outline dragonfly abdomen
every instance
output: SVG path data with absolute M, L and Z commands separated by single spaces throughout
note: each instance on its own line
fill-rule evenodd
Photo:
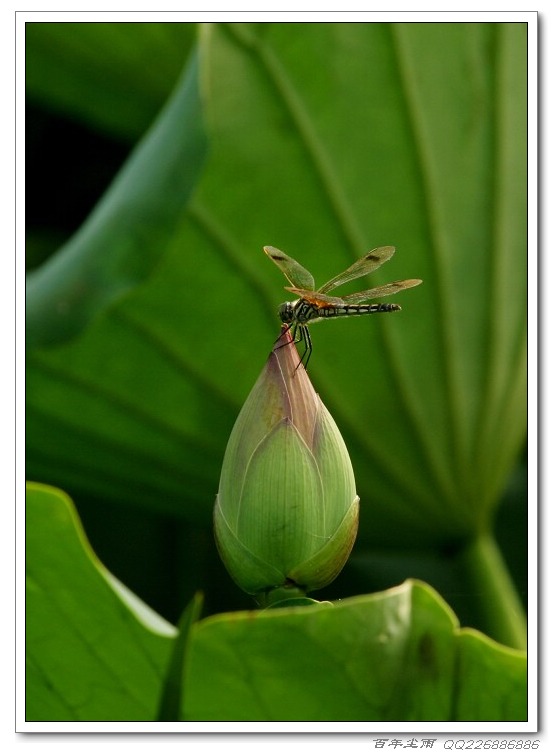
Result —
M 317 307 L 314 317 L 321 318 L 343 317 L 361 315 L 382 312 L 398 311 L 402 309 L 398 304 L 385 303 L 378 303 L 374 304 L 331 306 Z

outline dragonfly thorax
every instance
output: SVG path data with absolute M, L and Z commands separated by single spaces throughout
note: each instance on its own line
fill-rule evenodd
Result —
M 300 325 L 315 321 L 335 311 L 336 307 L 319 307 L 304 298 L 300 298 L 292 302 L 285 302 L 279 306 L 279 316 L 283 323 Z

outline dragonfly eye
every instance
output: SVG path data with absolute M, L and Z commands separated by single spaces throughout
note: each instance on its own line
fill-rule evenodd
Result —
M 285 302 L 280 305 L 278 310 L 278 314 L 282 322 L 287 324 L 293 322 L 294 318 L 294 308 L 292 302 Z

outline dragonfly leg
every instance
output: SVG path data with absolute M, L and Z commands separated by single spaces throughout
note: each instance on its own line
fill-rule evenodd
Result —
M 297 343 L 304 342 L 305 348 L 302 356 L 298 365 L 299 366 L 303 361 L 304 367 L 307 371 L 307 366 L 312 353 L 312 343 L 310 335 L 309 330 L 306 326 L 300 325 L 298 327 L 300 331 L 300 337 Z
M 293 338 L 296 345 L 303 343 L 305 347 L 302 355 L 296 369 L 296 371 L 303 362 L 304 368 L 306 368 L 312 351 L 312 343 L 308 328 L 304 325 L 300 323 L 293 324 Z
M 296 331 L 296 327 L 293 323 L 289 323 L 286 327 L 281 333 L 274 343 L 276 350 L 288 345 L 293 342 L 296 343 L 296 336 L 295 338 Z M 292 328 L 292 341 L 288 341 L 277 346 L 276 346 L 283 336 L 291 330 Z
M 275 343 L 283 337 L 281 336 L 290 330 L 292 330 L 292 341 L 276 346 L 276 350 L 292 343 L 298 345 L 304 343 L 305 348 L 296 368 L 296 371 L 303 362 L 305 368 L 306 368 L 312 352 L 312 343 L 309 331 L 307 327 L 299 323 L 292 323 L 287 326 L 287 328 L 279 337 Z

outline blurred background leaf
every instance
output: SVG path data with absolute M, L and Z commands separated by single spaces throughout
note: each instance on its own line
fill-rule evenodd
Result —
M 169 95 L 195 40 L 196 24 L 138 23 L 39 23 L 31 22 L 26 24 L 26 91 L 33 106 L 68 115 L 95 130 L 130 143 L 140 137 L 157 114 L 160 107 Z
M 201 27 L 198 40 L 199 81 L 210 154 L 192 200 L 183 186 L 160 180 L 157 191 L 132 194 L 137 224 L 148 202 L 183 204 L 159 239 L 146 239 L 139 255 L 158 260 L 148 279 L 109 307 L 98 307 L 93 323 L 77 337 L 29 352 L 27 384 L 28 477 L 63 486 L 75 499 L 91 541 L 109 568 L 172 622 L 197 589 L 205 591 L 207 613 L 249 606 L 221 567 L 212 542 L 211 515 L 223 453 L 232 424 L 278 333 L 276 306 L 284 299 L 283 280 L 262 254 L 263 244 L 276 245 L 303 263 L 321 284 L 374 246 L 393 244 L 397 254 L 369 283 L 423 277 L 423 286 L 401 294 L 401 314 L 314 326 L 310 377 L 343 433 L 352 458 L 362 505 L 360 535 L 348 567 L 320 599 L 384 589 L 410 576 L 425 579 L 443 594 L 463 621 L 507 642 L 522 643 L 520 605 L 493 537 L 501 531 L 503 551 L 522 591 L 525 584 L 525 487 L 523 453 L 526 425 L 525 371 L 526 295 L 526 26 L 522 24 L 329 24 L 233 24 Z M 100 88 L 99 63 L 86 63 L 94 44 L 75 44 L 73 55 L 92 70 L 65 100 L 30 71 L 29 104 L 57 124 L 77 117 L 102 135 L 123 132 L 110 123 L 127 119 L 125 104 L 107 119 L 104 94 L 84 106 L 88 85 Z M 174 58 L 174 48 L 160 41 L 153 53 L 153 37 L 178 39 L 184 62 L 195 27 L 150 31 L 144 23 L 146 42 L 129 35 L 123 47 L 135 48 L 136 66 L 124 66 L 130 80 L 155 58 Z M 36 28 L 28 41 L 29 64 L 50 52 L 53 66 L 58 55 L 46 29 Z M 485 609 L 491 595 L 505 589 L 511 624 L 500 607 L 491 620 Z M 52 300 L 42 308 L 30 297 L 37 319 L 51 317 Z M 103 45 L 126 30 L 98 30 Z M 503 496 L 505 523 L 496 528 L 496 511 Z M 88 255 L 102 254 L 97 237 L 90 237 Z M 103 249 L 118 229 L 101 228 Z M 144 155 L 147 137 L 135 148 L 134 161 Z M 109 280 L 109 254 L 103 254 L 102 273 Z M 160 175 L 179 166 L 149 165 Z M 189 78 L 194 55 L 173 96 Z M 63 178 L 51 171 L 47 182 L 63 184 Z M 142 133 L 140 117 L 127 133 Z M 165 128 L 163 112 L 155 127 Z
M 29 23 L 25 25 L 26 51 L 26 89 L 27 223 L 26 265 L 29 269 L 37 266 L 79 227 L 105 189 L 116 168 L 122 164 L 136 141 L 151 124 L 173 88 L 195 39 L 197 27 L 193 24 L 125 23 Z
M 149 131 L 85 222 L 58 253 L 27 275 L 26 348 L 53 344 L 76 335 L 96 314 L 147 277 L 157 263 L 182 211 L 183 206 L 194 187 L 206 153 L 206 142 L 202 126 L 196 60 L 193 55 L 183 80 L 177 84 L 175 92 Z

